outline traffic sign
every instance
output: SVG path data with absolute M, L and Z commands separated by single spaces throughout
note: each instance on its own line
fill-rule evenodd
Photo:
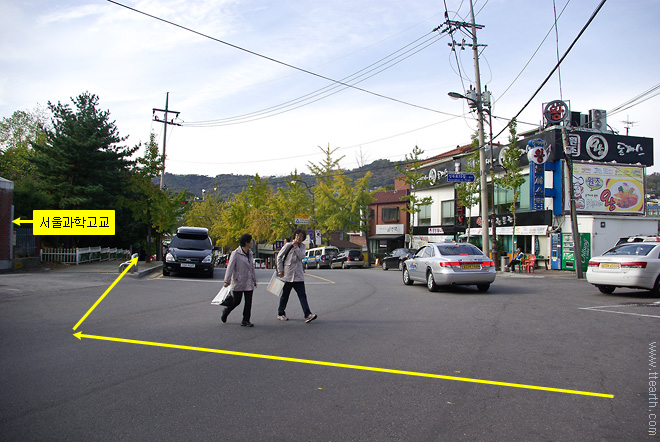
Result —
M 471 173 L 463 173 L 460 172 L 456 173 L 448 173 L 447 177 L 447 181 L 450 182 L 474 182 L 475 178 L 475 175 Z

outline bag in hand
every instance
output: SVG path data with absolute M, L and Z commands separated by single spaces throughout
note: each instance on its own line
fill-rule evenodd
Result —
M 230 306 L 234 304 L 234 299 L 232 293 L 232 285 L 222 288 L 211 302 L 214 305 L 226 306 Z

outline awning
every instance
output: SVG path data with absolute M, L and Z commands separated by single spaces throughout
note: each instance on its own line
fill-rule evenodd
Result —
M 377 235 L 369 236 L 368 239 L 385 240 L 394 240 L 399 239 L 404 237 L 404 235 L 394 234 L 379 234 Z

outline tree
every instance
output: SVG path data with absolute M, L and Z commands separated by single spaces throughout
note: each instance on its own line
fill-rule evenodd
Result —
M 47 117 L 45 109 L 38 107 L 33 111 L 15 111 L 11 117 L 3 118 L 0 122 L 0 177 L 14 181 L 14 195 L 15 217 L 32 218 L 32 210 L 52 208 L 53 200 L 44 189 L 43 185 L 35 176 L 34 160 L 35 154 L 31 144 L 45 141 L 47 126 Z
M 37 107 L 33 112 L 23 111 L 15 111 L 10 118 L 3 118 L 0 122 L 0 176 L 15 182 L 19 181 L 34 174 L 34 167 L 33 163 L 34 153 L 31 147 L 32 143 L 44 142 L 46 136 L 47 118 L 44 109 Z
M 307 163 L 311 172 L 315 175 L 317 183 L 314 188 L 315 202 L 315 222 L 323 236 L 328 236 L 331 232 L 344 231 L 365 230 L 367 206 L 373 199 L 374 191 L 368 191 L 371 172 L 366 173 L 365 176 L 355 181 L 351 180 L 339 164 L 343 156 L 334 160 L 332 156 L 338 148 L 331 150 L 329 145 L 327 149 L 320 148 L 326 155 L 320 164 Z
M 145 145 L 145 154 L 136 160 L 136 164 L 131 173 L 130 188 L 126 196 L 121 196 L 119 200 L 121 205 L 130 209 L 133 216 L 133 220 L 146 226 L 147 262 L 149 262 L 152 251 L 152 229 L 155 228 L 158 235 L 171 229 L 176 219 L 176 213 L 179 209 L 183 196 L 172 198 L 166 192 L 153 183 L 153 179 L 159 176 L 163 168 L 162 159 L 154 133 L 152 131 L 149 142 Z M 160 257 L 160 247 L 158 247 L 156 255 Z
M 407 206 L 401 209 L 408 213 L 411 217 L 420 212 L 422 207 L 433 203 L 433 198 L 429 196 L 421 199 L 414 191 L 418 189 L 428 188 L 431 184 L 430 179 L 424 173 L 419 170 L 423 167 L 423 163 L 419 157 L 425 152 L 416 145 L 410 154 L 406 154 L 405 159 L 407 167 L 395 166 L 396 169 L 403 177 L 404 182 L 410 186 L 410 190 L 409 194 L 402 197 L 401 200 L 407 202 Z
M 515 238 L 516 215 L 516 205 L 520 196 L 520 188 L 525 181 L 524 177 L 521 173 L 520 158 L 524 152 L 517 147 L 518 143 L 517 126 L 515 118 L 509 125 L 509 143 L 505 151 L 501 165 L 505 172 L 503 176 L 494 179 L 495 183 L 501 187 L 512 192 L 512 198 L 510 206 L 510 211 L 513 217 L 513 231 Z M 511 248 L 511 252 L 515 253 L 514 244 L 512 240 Z
M 47 131 L 45 139 L 33 144 L 36 155 L 34 159 L 37 174 L 54 200 L 58 209 L 105 209 L 115 206 L 118 199 L 126 188 L 129 176 L 128 172 L 133 163 L 130 158 L 138 147 L 130 148 L 118 145 L 127 139 L 119 136 L 114 121 L 110 121 L 110 112 L 98 110 L 99 100 L 96 95 L 86 92 L 72 99 L 74 109 L 68 104 L 48 102 L 48 107 L 53 114 L 52 129 Z

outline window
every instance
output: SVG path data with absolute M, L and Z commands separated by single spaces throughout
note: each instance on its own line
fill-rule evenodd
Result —
M 430 226 L 431 224 L 431 206 L 429 205 L 423 205 L 425 206 L 420 206 L 419 219 L 419 225 L 422 226 Z
M 399 209 L 397 208 L 383 208 L 382 211 L 382 218 L 384 222 L 394 222 L 399 221 Z
M 444 201 L 441 204 L 441 225 L 454 225 L 454 219 L 455 213 L 454 215 L 455 202 L 454 200 Z

